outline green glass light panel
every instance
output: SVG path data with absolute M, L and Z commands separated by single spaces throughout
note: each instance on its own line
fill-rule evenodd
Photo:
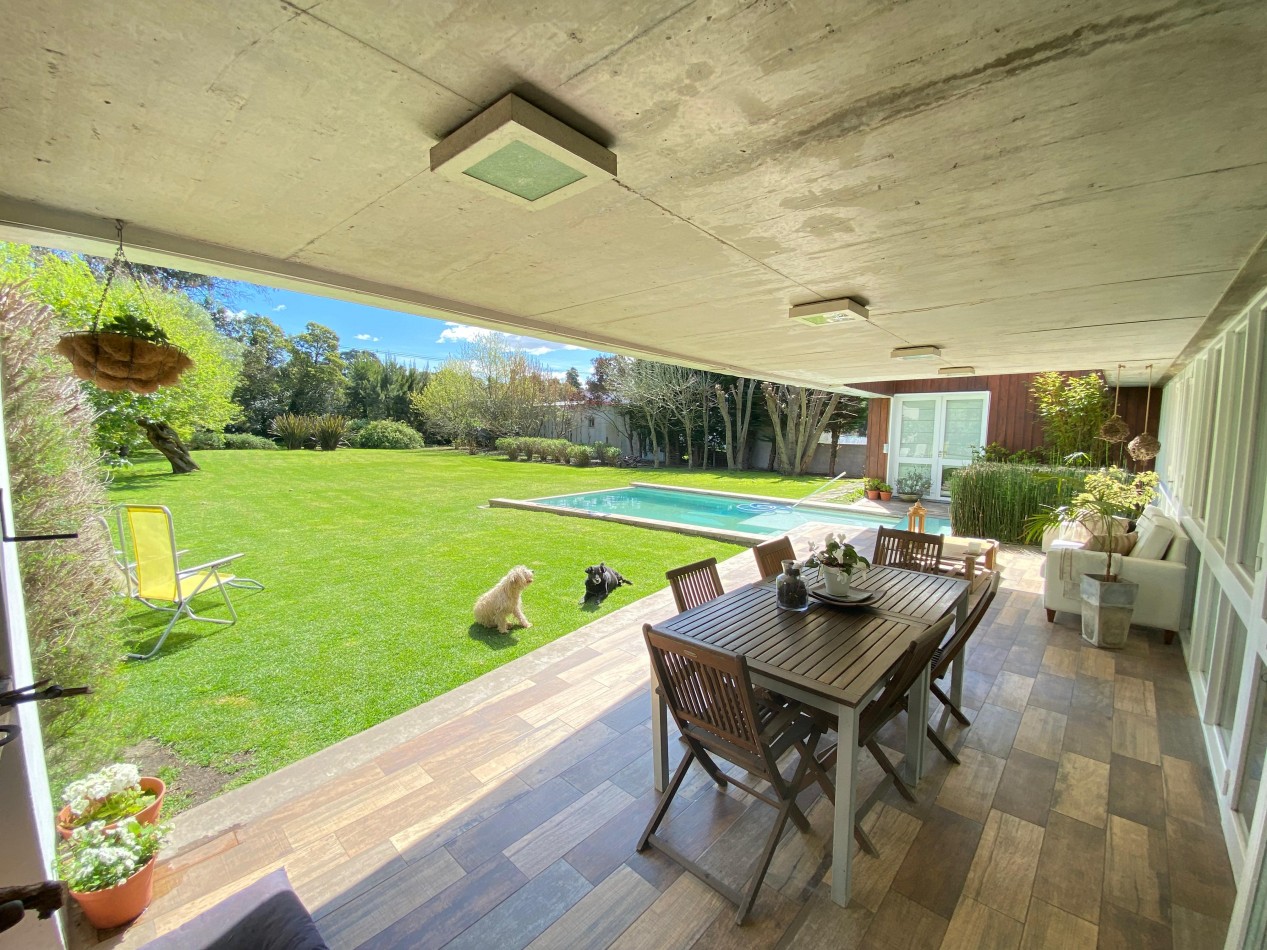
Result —
M 464 174 L 529 201 L 534 201 L 585 178 L 584 174 L 522 142 L 513 141 L 465 170 Z

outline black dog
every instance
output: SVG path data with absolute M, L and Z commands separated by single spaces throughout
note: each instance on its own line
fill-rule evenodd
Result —
M 626 579 L 618 572 L 611 568 L 606 567 L 605 563 L 586 568 L 585 601 L 594 600 L 600 602 L 621 585 L 632 585 L 633 582 Z

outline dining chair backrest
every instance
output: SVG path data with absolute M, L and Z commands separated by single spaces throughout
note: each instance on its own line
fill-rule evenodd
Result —
M 757 545 L 752 549 L 761 578 L 765 578 L 777 575 L 782 572 L 782 561 L 787 560 L 795 560 L 795 553 L 790 540 L 786 535 Z
M 877 531 L 877 539 L 871 563 L 876 566 L 889 566 L 911 570 L 935 573 L 939 572 L 944 538 L 941 534 L 933 535 L 881 527 Z
M 741 655 L 711 647 L 677 635 L 659 632 L 646 624 L 644 634 L 656 678 L 666 703 L 680 730 L 732 761 L 737 758 L 728 751 L 737 749 L 753 757 L 764 758 L 761 740 L 761 726 L 746 659 Z M 740 764 L 748 764 L 748 757 L 739 757 Z
M 666 573 L 679 613 L 721 597 L 724 592 L 717 569 L 717 562 L 715 557 L 700 561 L 670 570 Z
M 950 640 L 939 651 L 933 661 L 932 672 L 933 679 L 938 679 L 943 676 L 951 664 L 963 650 L 968 640 L 982 620 L 996 596 L 1000 580 L 1000 574 L 996 571 L 991 577 L 986 590 L 971 608 L 964 623 L 957 626 Z
M 940 645 L 954 618 L 948 614 L 911 640 L 907 649 L 894 667 L 889 679 L 878 697 L 866 706 L 859 718 L 859 745 L 865 744 L 877 730 L 896 714 L 903 698 L 907 694 L 922 671 L 930 666 L 934 653 Z

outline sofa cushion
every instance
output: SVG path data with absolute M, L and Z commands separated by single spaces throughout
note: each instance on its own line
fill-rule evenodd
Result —
M 1137 542 L 1128 555 L 1133 558 L 1148 560 L 1162 560 L 1165 556 L 1166 552 L 1175 536 L 1175 532 L 1169 527 L 1156 523 L 1141 523 Z
M 1102 552 L 1112 551 L 1113 553 L 1128 554 L 1132 551 L 1138 540 L 1138 534 L 1134 532 L 1114 532 L 1111 538 L 1101 535 L 1095 535 L 1083 546 L 1086 550 Z

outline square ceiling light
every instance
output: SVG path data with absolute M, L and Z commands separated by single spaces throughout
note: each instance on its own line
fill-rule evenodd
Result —
M 435 145 L 430 152 L 430 169 L 445 178 L 533 210 L 549 206 L 615 177 L 617 166 L 615 154 L 512 93 L 507 95 Z
M 916 345 L 896 348 L 892 350 L 890 355 L 892 359 L 903 360 L 927 360 L 940 358 L 941 348 L 935 345 Z
M 851 297 L 833 300 L 821 301 L 794 306 L 789 311 L 789 317 L 793 320 L 809 326 L 826 326 L 841 323 L 864 321 L 868 318 L 869 310 Z

